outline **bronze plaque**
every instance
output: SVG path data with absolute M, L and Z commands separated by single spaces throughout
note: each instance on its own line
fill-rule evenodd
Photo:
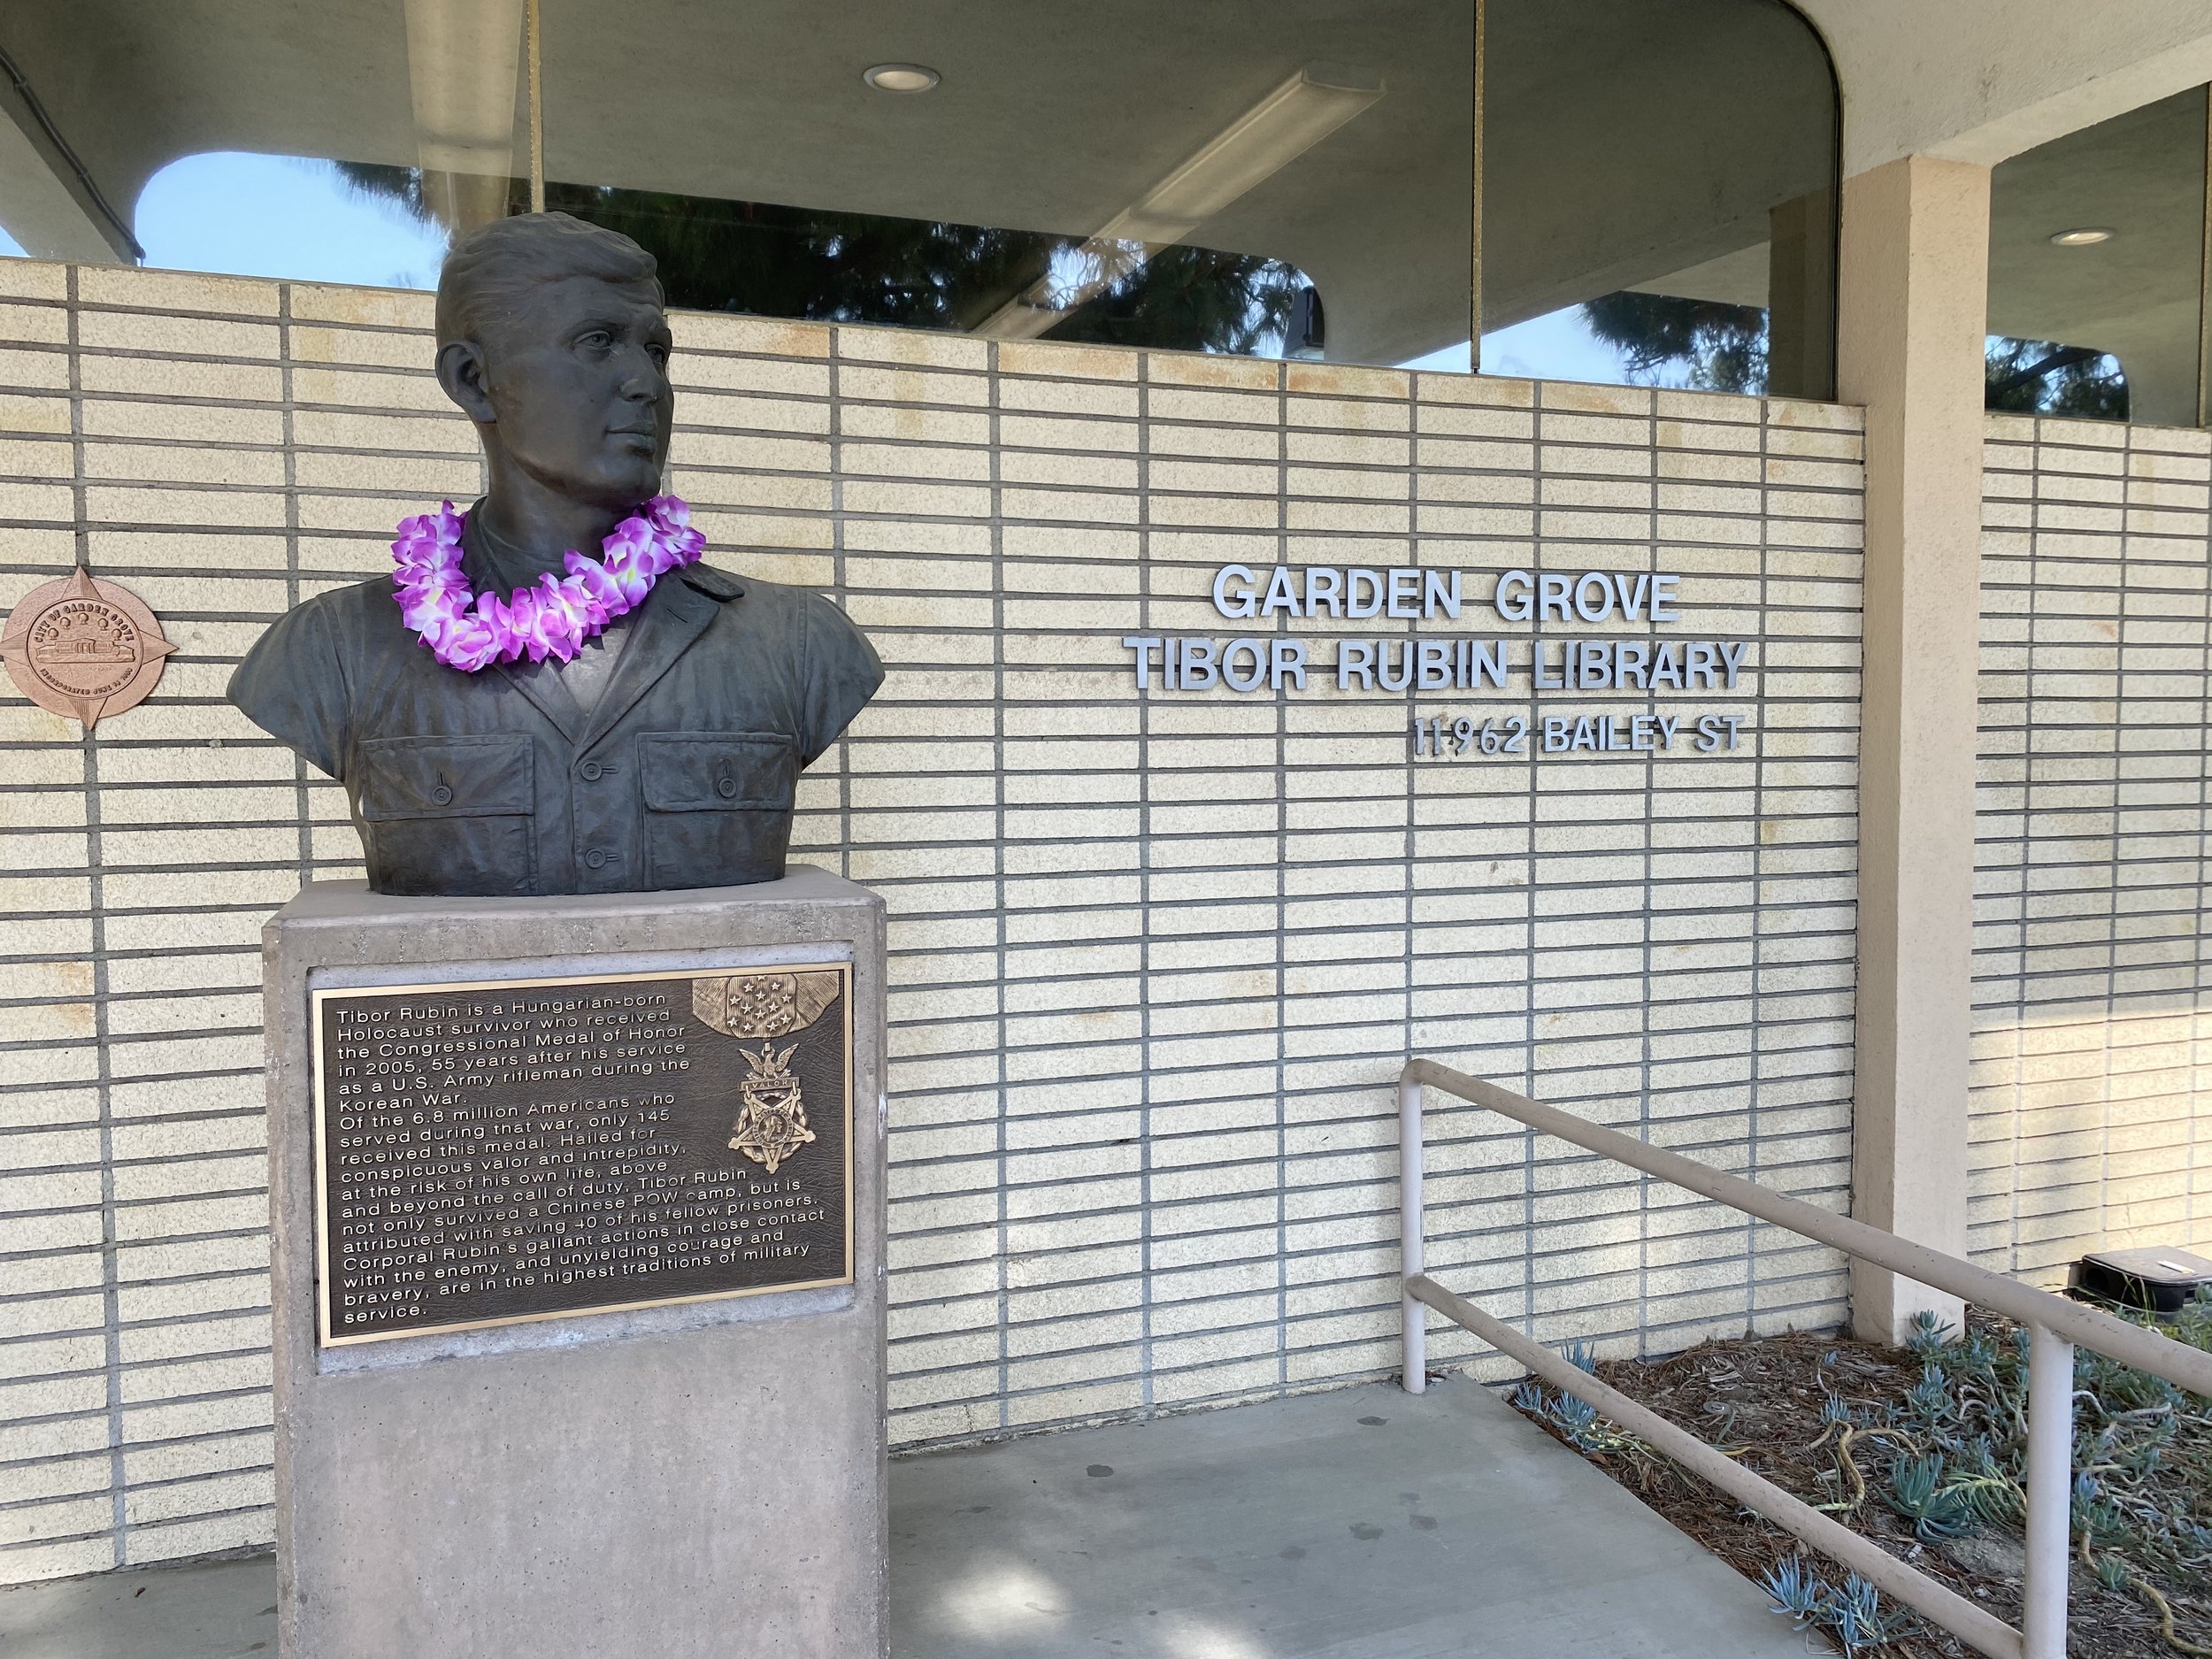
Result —
M 314 991 L 319 1333 L 325 1345 L 852 1281 L 850 964 L 833 963 L 721 971 Z
M 70 577 L 42 584 L 23 597 L 0 631 L 0 656 L 19 687 L 42 708 L 77 719 L 88 732 L 104 716 L 122 713 L 145 699 L 160 678 L 165 658 L 177 649 L 165 636 L 154 614 L 137 596 L 118 584 L 93 578 L 81 566 Z

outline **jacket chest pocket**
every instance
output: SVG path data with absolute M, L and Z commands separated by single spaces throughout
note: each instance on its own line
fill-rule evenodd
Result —
M 363 743 L 356 810 L 362 825 L 372 889 L 391 895 L 495 895 L 533 893 L 536 887 L 534 749 L 527 735 L 374 739 Z
M 655 889 L 752 884 L 781 877 L 789 838 L 799 757 L 791 739 L 777 733 L 645 733 L 638 741 L 644 806 L 648 879 Z

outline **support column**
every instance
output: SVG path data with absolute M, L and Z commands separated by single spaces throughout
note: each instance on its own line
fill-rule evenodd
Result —
M 1853 177 L 1843 184 L 1839 290 L 1838 396 L 1866 409 L 1864 639 L 1860 782 L 1857 1051 L 1852 1208 L 1858 1219 L 1955 1254 L 1965 1253 L 1983 389 L 1990 169 L 1972 164 L 1911 156 Z M 1863 1337 L 1894 1342 L 1919 1309 L 1958 1320 L 1957 1301 L 1855 1262 L 1852 1279 L 1853 1325 Z

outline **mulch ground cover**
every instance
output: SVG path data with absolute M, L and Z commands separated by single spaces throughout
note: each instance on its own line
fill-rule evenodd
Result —
M 1838 1336 L 1807 1333 L 1713 1341 L 1668 1360 L 1585 1363 L 1602 1380 L 2017 1625 L 2021 1614 L 2025 1361 L 2023 1336 L 2005 1321 L 1975 1315 L 1963 1339 L 1924 1326 L 1909 1349 L 1889 1349 Z M 2077 1435 L 2070 1650 L 2076 1659 L 2161 1659 L 2212 1652 L 2212 1402 L 2083 1350 L 2077 1368 Z M 1863 1584 L 1572 1400 L 1530 1380 L 1513 1403 L 1748 1578 L 1794 1595 L 1808 1630 L 1862 1659 L 1971 1659 L 1971 1650 Z M 2212 1304 L 2200 1303 L 2172 1333 L 2212 1348 Z

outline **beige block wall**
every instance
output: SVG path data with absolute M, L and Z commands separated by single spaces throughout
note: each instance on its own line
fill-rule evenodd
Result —
M 2207 887 L 2208 749 L 2212 749 L 2212 611 L 2208 610 L 2208 552 L 2212 549 L 2212 434 L 2202 432 L 1992 416 L 1985 484 L 1971 1247 L 1985 1265 L 2055 1285 L 2083 1251 L 2101 1247 L 2212 1245 L 2212 1143 L 2198 1125 L 2212 1097 L 2212 1016 L 2202 1010 L 2212 897 Z
M 893 912 L 893 1435 L 908 1446 L 1260 1396 L 1386 1372 L 1395 1363 L 1394 1072 L 1409 1051 L 1428 1054 L 1839 1210 L 1847 1203 L 1861 504 L 1856 415 L 1792 403 L 1055 347 L 689 315 L 677 319 L 680 424 L 673 474 L 726 565 L 836 593 L 892 666 L 885 693 L 803 784 L 796 853 L 879 887 Z M 220 702 L 227 670 L 266 621 L 312 592 L 382 572 L 395 520 L 478 484 L 471 434 L 427 376 L 424 296 L 0 261 L 0 604 L 87 556 L 152 603 L 181 647 L 153 701 L 94 734 L 0 695 L 0 1581 L 262 1544 L 270 1537 L 257 927 L 303 879 L 358 874 L 342 795 Z M 1717 756 L 1410 758 L 1410 715 L 1530 712 L 1525 680 L 1485 697 L 1307 694 L 1136 695 L 1123 634 L 1228 634 L 1204 595 L 1225 562 L 1683 572 L 1681 636 L 1761 639 L 1741 692 L 1662 697 L 1661 706 L 1755 713 L 1756 737 Z M 1432 1271 L 1549 1340 L 1670 1351 L 1711 1332 L 1840 1322 L 1844 1279 L 1832 1256 L 1440 1103 L 1431 1125 Z M 1550 710 L 1632 710 L 1633 694 L 1545 693 Z M 1465 632 L 1489 633 L 1486 579 L 1471 576 Z M 1289 622 L 1294 638 L 1377 628 Z

